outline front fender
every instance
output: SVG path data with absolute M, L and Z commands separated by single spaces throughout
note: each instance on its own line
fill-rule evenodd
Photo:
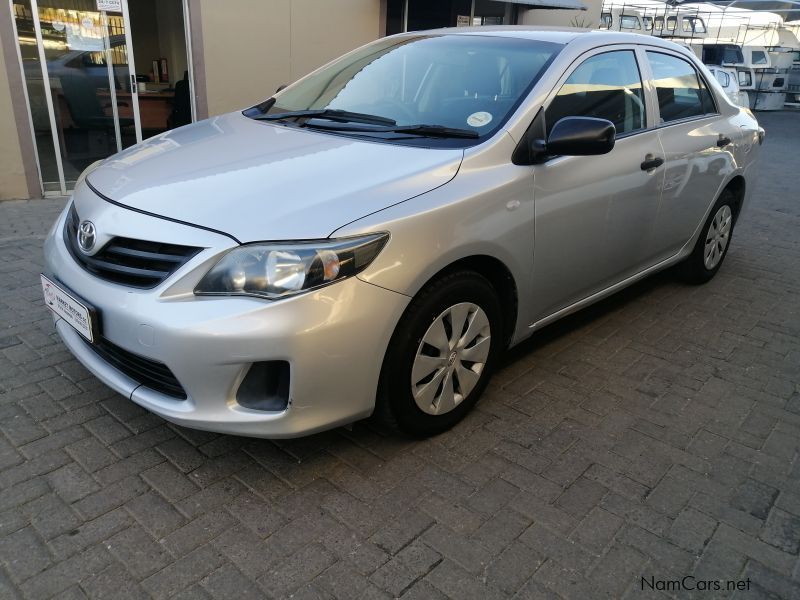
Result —
M 456 177 L 448 183 L 430 192 L 362 218 L 335 231 L 333 236 L 346 236 L 382 230 L 391 232 L 390 241 L 369 268 L 359 275 L 365 281 L 412 297 L 439 272 L 461 259 L 477 256 L 488 256 L 501 262 L 511 274 L 520 299 L 530 296 L 534 241 L 533 173 L 531 167 L 513 165 L 509 159 L 514 147 L 513 139 L 506 135 L 493 146 L 465 159 Z M 521 326 L 524 334 L 528 322 L 527 305 L 521 301 L 514 339 Z

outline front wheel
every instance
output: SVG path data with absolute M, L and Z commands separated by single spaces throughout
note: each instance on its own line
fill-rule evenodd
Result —
M 699 284 L 704 283 L 712 279 L 721 266 L 728 250 L 735 222 L 736 196 L 729 190 L 725 190 L 714 205 L 692 252 L 682 265 L 682 273 L 685 279 L 691 283 Z
M 412 301 L 393 335 L 383 365 L 378 403 L 379 415 L 389 424 L 412 436 L 424 437 L 443 432 L 461 420 L 475 404 L 485 388 L 504 337 L 501 307 L 497 296 L 489 282 L 479 274 L 469 271 L 459 271 L 448 275 L 428 285 Z

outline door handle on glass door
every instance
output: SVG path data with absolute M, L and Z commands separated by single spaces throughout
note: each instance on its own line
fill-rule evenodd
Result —
M 660 157 L 655 157 L 651 154 L 645 155 L 645 160 L 640 164 L 641 170 L 648 171 L 652 170 L 660 166 L 664 163 L 664 159 Z

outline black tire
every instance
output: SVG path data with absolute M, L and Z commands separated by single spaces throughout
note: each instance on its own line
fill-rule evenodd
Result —
M 376 415 L 384 424 L 413 437 L 427 437 L 444 432 L 461 420 L 474 406 L 485 389 L 498 355 L 505 345 L 504 325 L 501 306 L 498 296 L 487 279 L 474 271 L 462 270 L 447 274 L 429 284 L 415 296 L 398 324 L 390 342 L 383 364 L 377 400 Z M 477 382 L 469 393 L 449 412 L 437 415 L 425 413 L 418 406 L 411 389 L 412 368 L 423 338 L 430 327 L 440 315 L 449 308 L 466 301 L 481 308 L 488 319 L 490 330 L 490 350 Z
M 711 280 L 720 268 L 723 263 L 731 243 L 737 212 L 737 199 L 735 194 L 730 190 L 725 189 L 721 194 L 711 211 L 692 252 L 689 256 L 680 266 L 680 273 L 684 280 L 692 284 L 702 284 Z M 727 242 L 722 250 L 719 260 L 710 268 L 706 265 L 705 258 L 706 243 L 713 238 L 709 236 L 713 235 L 712 226 L 717 215 L 726 206 L 730 212 L 730 227 L 727 237 Z

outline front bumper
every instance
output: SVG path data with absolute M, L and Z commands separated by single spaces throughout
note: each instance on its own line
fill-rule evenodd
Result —
M 66 210 L 48 235 L 44 247 L 47 269 L 59 282 L 99 310 L 102 336 L 120 348 L 167 365 L 186 391 L 187 400 L 176 399 L 143 386 L 100 358 L 82 337 L 65 322 L 56 318 L 56 329 L 69 349 L 83 365 L 110 387 L 145 408 L 174 423 L 192 428 L 259 437 L 292 437 L 312 433 L 366 417 L 372 413 L 383 357 L 395 326 L 410 299 L 406 296 L 351 278 L 310 293 L 274 302 L 242 297 L 195 297 L 191 291 L 206 267 L 233 244 L 225 237 L 108 204 L 101 208 L 95 198 L 76 205 L 82 218 L 91 218 L 100 231 L 135 238 L 134 232 L 163 233 L 173 243 L 187 241 L 206 248 L 158 287 L 146 291 L 106 282 L 85 271 L 69 254 L 62 237 Z M 236 391 L 253 362 L 284 360 L 290 365 L 289 405 L 280 412 L 255 411 L 237 404 Z

